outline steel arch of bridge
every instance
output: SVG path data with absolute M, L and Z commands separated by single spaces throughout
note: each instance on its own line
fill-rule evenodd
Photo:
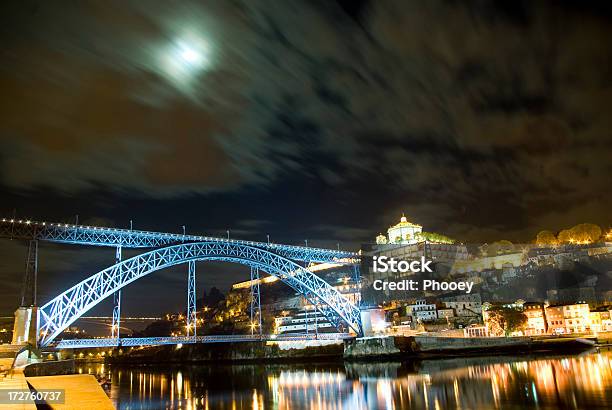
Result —
M 46 346 L 71 324 L 91 308 L 123 287 L 152 272 L 179 264 L 197 260 L 215 260 L 239 263 L 258 269 L 277 277 L 307 298 L 313 305 L 318 307 L 325 316 L 334 326 L 340 327 L 344 322 L 359 334 L 361 330 L 359 309 L 329 284 L 305 268 L 282 256 L 263 249 L 232 242 L 210 241 L 181 244 L 153 250 L 118 263 L 93 275 L 59 295 L 38 309 L 38 334 L 40 346 Z

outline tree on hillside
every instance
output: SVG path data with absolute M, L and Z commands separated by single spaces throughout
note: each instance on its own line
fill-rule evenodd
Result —
M 558 243 L 565 244 L 569 244 L 572 239 L 572 235 L 571 230 L 568 229 L 560 231 L 557 237 Z
M 421 241 L 426 241 L 435 243 L 450 244 L 455 243 L 455 240 L 447 236 L 433 232 L 428 232 L 422 231 L 424 232 L 417 232 L 415 235 L 415 239 L 420 242 Z
M 602 232 L 601 228 L 597 225 L 589 223 L 585 223 L 574 226 L 571 230 L 573 235 L 576 242 L 587 242 L 589 243 L 598 241 L 601 236 Z
M 486 322 L 489 327 L 490 334 L 498 336 L 504 335 L 506 337 L 515 331 L 522 330 L 525 326 L 527 322 L 527 316 L 522 312 L 516 309 L 500 306 L 494 306 L 486 310 Z
M 554 245 L 557 243 L 557 239 L 552 231 L 544 230 L 540 232 L 539 232 L 536 237 L 536 244 L 539 245 L 549 246 L 550 245 Z
M 601 228 L 597 225 L 589 223 L 582 223 L 584 224 L 579 224 L 569 229 L 562 230 L 557 237 L 558 242 L 563 244 L 578 243 L 590 243 L 598 241 L 602 234 Z

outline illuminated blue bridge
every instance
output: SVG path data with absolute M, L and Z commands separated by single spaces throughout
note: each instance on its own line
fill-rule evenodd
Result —
M 355 337 L 349 333 L 328 333 L 314 334 L 279 335 L 265 335 L 261 334 L 243 335 L 222 335 L 188 336 L 154 337 L 132 338 L 114 338 L 72 339 L 66 339 L 60 341 L 54 346 L 59 349 L 89 348 L 102 347 L 126 347 L 160 345 L 189 344 L 200 343 L 231 343 L 263 341 L 290 342 L 296 342 L 318 340 L 341 340 Z
M 229 342 L 236 341 L 269 340 L 274 337 L 261 335 L 261 319 L 259 289 L 258 279 L 260 272 L 275 276 L 301 294 L 340 331 L 332 337 L 341 339 L 350 331 L 360 335 L 361 325 L 359 308 L 326 282 L 310 271 L 305 263 L 329 263 L 354 266 L 355 276 L 359 276 L 359 255 L 353 252 L 309 247 L 201 236 L 30 221 L 26 220 L 2 219 L 0 223 L 0 237 L 25 240 L 30 243 L 26 267 L 25 285 L 36 276 L 38 241 L 45 241 L 78 245 L 106 246 L 116 248 L 116 263 L 109 267 L 90 276 L 49 301 L 37 309 L 37 344 L 42 347 L 57 343 L 56 338 L 77 319 L 106 298 L 112 297 L 114 301 L 112 333 L 110 339 L 90 339 L 86 341 L 60 341 L 58 346 L 83 347 L 183 343 Z M 186 339 L 176 338 L 150 338 L 142 339 L 120 338 L 119 333 L 121 298 L 121 288 L 149 274 L 179 264 L 188 264 L 187 293 Z M 251 317 L 252 335 L 238 336 L 196 336 L 196 315 L 195 262 L 212 260 L 243 264 L 250 267 L 252 283 L 251 290 Z M 149 250 L 126 260 L 122 260 L 122 248 L 141 248 Z M 22 305 L 36 305 L 35 292 L 31 303 L 27 303 L 28 286 L 24 285 Z

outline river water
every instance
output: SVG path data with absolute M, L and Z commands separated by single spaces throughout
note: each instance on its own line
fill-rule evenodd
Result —
M 583 409 L 612 408 L 612 351 L 604 351 L 562 356 L 505 356 L 394 362 L 358 363 L 321 363 L 278 365 L 200 365 L 123 367 L 98 364 L 85 364 L 77 366 L 80 372 L 102 375 L 112 380 L 109 394 L 117 409 L 352 409 Z

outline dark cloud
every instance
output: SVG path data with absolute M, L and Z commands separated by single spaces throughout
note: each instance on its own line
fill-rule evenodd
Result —
M 512 3 L 444 1 L 410 2 L 258 2 L 122 2 L 120 6 L 83 0 L 77 5 L 59 2 L 25 2 L 3 5 L 0 60 L 1 118 L 0 182 L 3 195 L 2 209 L 60 219 L 76 213 L 94 215 L 124 227 L 133 218 L 141 226 L 175 231 L 185 223 L 192 230 L 223 235 L 228 227 L 236 235 L 261 239 L 268 233 L 277 240 L 355 243 L 367 240 L 396 220 L 402 211 L 425 227 L 470 241 L 499 239 L 530 240 L 539 229 L 557 229 L 587 221 L 609 226 L 611 164 L 612 30 L 609 8 L 586 2 L 521 1 Z M 205 62 L 196 70 L 176 64 L 178 42 L 187 42 L 205 51 Z

